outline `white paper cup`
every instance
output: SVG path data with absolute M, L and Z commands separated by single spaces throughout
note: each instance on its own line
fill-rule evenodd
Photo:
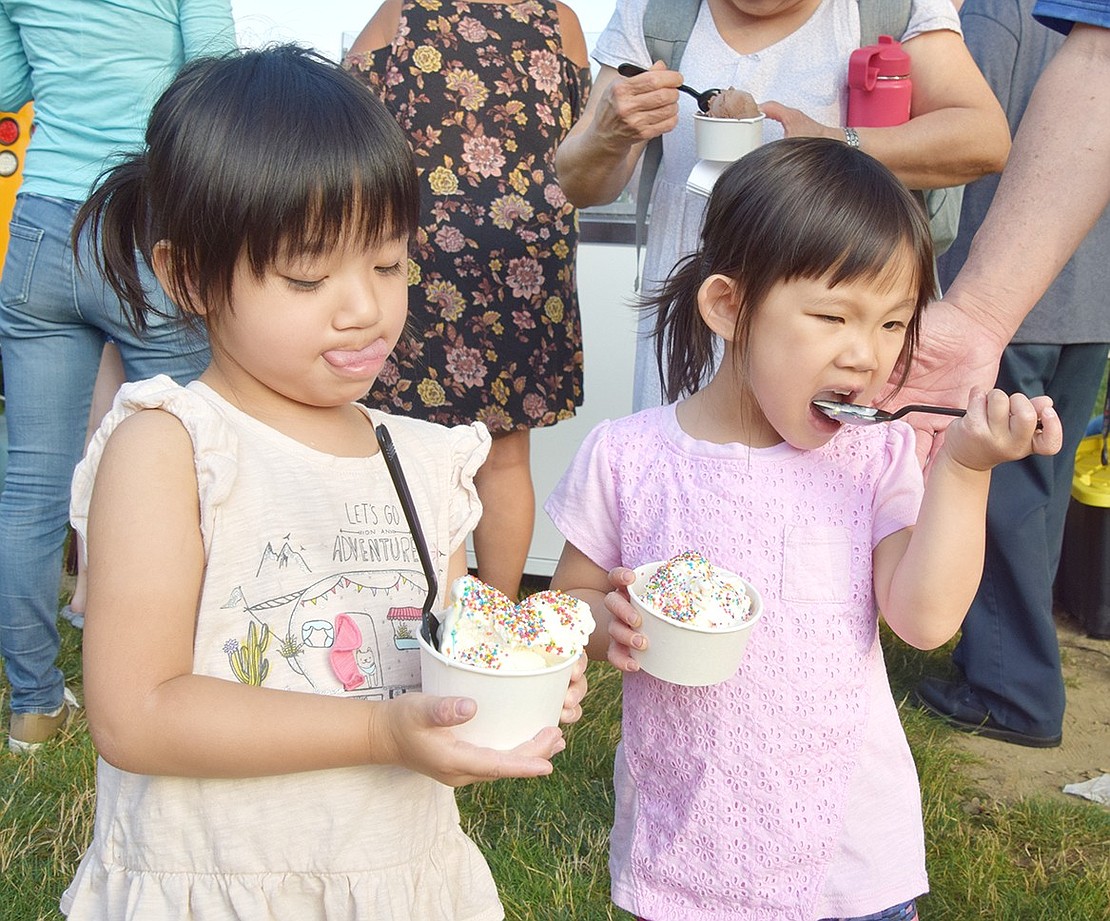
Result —
M 763 124 L 765 116 L 761 114 L 755 117 L 743 119 L 717 118 L 699 113 L 694 113 L 694 125 L 697 159 L 726 162 L 733 162 L 763 144 Z
M 483 669 L 450 660 L 429 646 L 422 636 L 418 636 L 420 650 L 422 686 L 423 692 L 439 696 L 461 696 L 475 699 L 478 710 L 472 719 L 453 728 L 457 737 L 474 744 L 501 750 L 511 749 L 531 739 L 544 728 L 558 725 L 576 658 L 554 667 L 522 672 Z
M 655 562 L 635 568 L 636 580 L 628 590 L 632 606 L 642 615 L 642 624 L 638 631 L 648 639 L 648 648 L 644 650 L 631 649 L 631 655 L 645 672 L 669 683 L 690 686 L 705 686 L 720 683 L 735 674 L 739 667 L 752 629 L 762 615 L 762 597 L 751 584 L 732 573 L 727 574 L 744 588 L 751 600 L 750 619 L 736 626 L 710 629 L 679 622 L 659 614 L 640 600 L 636 588 L 643 588 L 662 562 Z

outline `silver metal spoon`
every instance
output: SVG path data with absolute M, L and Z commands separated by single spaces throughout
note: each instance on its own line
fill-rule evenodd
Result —
M 966 414 L 966 409 L 916 404 L 908 405 L 892 412 L 881 410 L 874 407 L 857 404 L 830 401 L 816 400 L 812 403 L 829 417 L 841 422 L 857 425 L 869 425 L 898 419 L 909 413 L 920 412 L 961 417 Z
M 919 404 L 911 404 L 891 412 L 864 405 L 829 401 L 816 400 L 812 403 L 826 415 L 834 420 L 853 425 L 868 425 L 891 421 L 913 412 L 937 414 L 959 417 L 966 416 L 966 410 L 961 408 L 947 407 Z M 1036 431 L 1043 431 L 1043 424 L 1038 419 Z
M 680 91 L 688 93 L 696 99 L 700 112 L 708 113 L 711 99 L 722 92 L 719 88 L 713 88 L 700 92 L 684 84 L 677 87 Z M 627 62 L 619 65 L 617 69 L 620 76 L 631 77 L 647 72 L 645 68 Z

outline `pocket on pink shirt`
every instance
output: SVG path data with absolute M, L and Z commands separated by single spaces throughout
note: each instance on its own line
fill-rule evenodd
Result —
M 845 603 L 851 600 L 852 571 L 852 543 L 850 530 L 844 527 L 823 525 L 787 525 L 784 536 L 783 573 L 782 597 L 784 601 L 800 603 Z

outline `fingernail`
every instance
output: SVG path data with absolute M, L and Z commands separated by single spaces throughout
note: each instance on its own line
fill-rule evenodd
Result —
M 636 649 L 641 650 L 645 648 L 646 643 L 644 637 L 640 635 L 635 635 L 632 640 L 632 644 Z

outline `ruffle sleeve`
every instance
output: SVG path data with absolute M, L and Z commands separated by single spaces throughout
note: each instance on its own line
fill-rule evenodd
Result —
M 70 515 L 74 530 L 87 540 L 88 513 L 98 467 L 108 441 L 115 429 L 128 417 L 144 410 L 161 410 L 174 415 L 188 432 L 194 448 L 194 466 L 197 478 L 201 512 L 201 528 L 205 555 L 209 550 L 213 524 L 217 509 L 230 493 L 237 471 L 237 440 L 228 427 L 223 425 L 215 407 L 200 394 L 181 386 L 164 374 L 151 379 L 125 384 L 118 393 L 111 408 L 92 439 L 83 459 L 77 467 L 72 481 Z
M 450 545 L 452 550 L 458 547 L 477 524 L 482 514 L 482 506 L 474 484 L 474 477 L 488 455 L 492 439 L 485 425 L 478 421 L 467 425 L 459 425 L 447 429 L 450 463 L 451 494 L 449 526 Z

